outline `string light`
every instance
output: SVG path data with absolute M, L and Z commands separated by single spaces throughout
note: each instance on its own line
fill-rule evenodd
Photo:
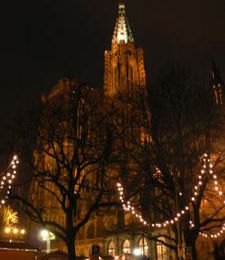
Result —
M 224 222 L 221 228 L 218 232 L 209 234 L 203 232 L 199 232 L 200 236 L 207 238 L 211 238 L 214 239 L 218 238 L 224 234 L 225 232 L 225 224 Z
M 222 196 L 223 194 L 222 190 L 219 189 L 218 182 L 218 177 L 216 173 L 214 173 L 213 168 L 213 166 L 211 162 L 210 163 L 210 159 L 208 159 L 209 167 L 209 173 L 213 180 L 214 185 L 214 189 L 216 193 L 218 193 L 219 196 Z M 200 236 L 207 238 L 211 238 L 214 239 L 219 238 L 224 232 L 225 234 L 225 223 L 223 223 L 220 230 L 218 232 L 209 234 L 203 232 L 199 232 Z M 224 199 L 223 204 L 225 204 L 225 200 Z
M 212 177 L 214 184 L 214 190 L 217 192 L 219 196 L 222 196 L 223 194 L 222 190 L 219 189 L 218 182 L 218 177 L 216 173 L 215 174 L 213 170 L 213 166 L 211 163 L 209 164 L 210 168 L 209 172 Z M 224 203 L 225 205 L 225 200 Z M 210 160 L 209 161 L 210 163 Z
M 5 228 L 4 231 L 6 234 L 11 234 L 20 235 L 18 234 L 22 235 L 25 235 L 26 231 L 24 228 L 20 229 L 16 227 L 9 227 L 9 226 Z
M 159 223 L 150 223 L 146 221 L 140 213 L 132 206 L 131 205 L 130 201 L 125 202 L 124 197 L 124 190 L 121 184 L 117 182 L 117 187 L 119 195 L 120 200 L 124 210 L 131 213 L 136 219 L 145 226 L 149 226 L 158 228 L 165 227 L 176 224 L 176 222 L 178 222 L 181 217 L 189 211 L 189 207 L 188 205 L 196 200 L 199 194 L 200 189 L 203 184 L 203 178 L 206 173 L 209 172 L 209 174 L 213 176 L 214 182 L 215 191 L 218 191 L 218 192 L 220 196 L 223 194 L 222 191 L 219 191 L 218 183 L 217 179 L 217 175 L 213 172 L 213 165 L 210 161 L 209 155 L 206 153 L 203 154 L 203 160 L 202 158 L 203 163 L 202 167 L 198 176 L 198 181 L 197 185 L 194 186 L 193 193 L 188 204 L 182 209 L 178 212 L 177 212 L 175 217 L 171 218 Z M 193 229 L 194 225 L 192 221 L 190 221 L 190 225 Z M 182 196 L 182 192 L 179 192 L 179 195 Z M 221 232 L 225 230 L 223 229 L 222 228 Z M 218 232 L 216 235 L 218 236 Z M 225 204 L 225 199 L 224 202 Z
M 0 209 L 2 205 L 5 205 L 7 198 L 8 200 L 8 196 L 10 193 L 10 191 L 12 187 L 13 182 L 16 176 L 17 171 L 16 173 L 17 166 L 19 163 L 18 156 L 16 155 L 14 155 L 12 160 L 11 161 L 10 165 L 9 170 L 6 174 L 7 175 L 2 176 L 1 180 L 0 181 L 0 192 L 2 189 L 4 193 L 5 190 L 5 193 L 2 198 L 0 202 Z
M 131 206 L 129 201 L 125 204 L 124 197 L 124 190 L 121 184 L 117 182 L 117 187 L 119 194 L 119 198 L 125 211 L 129 212 L 133 215 L 142 223 L 149 226 L 161 228 L 162 227 L 166 227 L 169 225 L 174 225 L 179 219 L 180 218 L 189 211 L 189 206 L 190 202 L 194 202 L 198 196 L 198 192 L 202 183 L 201 179 L 205 173 L 207 166 L 207 162 L 209 161 L 207 152 L 203 156 L 203 165 L 199 175 L 198 176 L 199 181 L 198 182 L 194 187 L 193 195 L 191 197 L 189 203 L 178 212 L 177 212 L 175 217 L 166 220 L 160 223 L 153 223 L 151 224 L 144 220 L 144 219 L 141 214 L 137 213 L 137 212 L 133 206 Z M 179 195 L 182 196 L 182 192 L 179 192 Z
M 192 221 L 191 219 L 189 222 L 191 228 L 194 228 L 195 226 L 193 222 Z
M 179 212 L 178 212 L 174 218 L 168 219 L 162 222 L 158 223 L 158 222 L 149 224 L 149 222 L 145 220 L 141 214 L 137 212 L 137 210 L 131 205 L 130 201 L 127 201 L 125 204 L 124 195 L 124 190 L 121 184 L 119 183 L 117 183 L 117 187 L 119 194 L 119 198 L 122 204 L 123 208 L 126 212 L 130 212 L 136 219 L 145 226 L 149 226 L 157 228 L 166 227 L 170 225 L 172 225 L 179 221 L 180 218 L 188 211 L 189 211 L 189 207 L 187 206 Z

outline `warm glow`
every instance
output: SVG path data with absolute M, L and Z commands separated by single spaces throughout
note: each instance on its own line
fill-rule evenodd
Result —
M 40 233 L 43 240 L 47 240 L 48 236 L 49 236 L 49 232 L 46 230 L 42 230 L 41 233 Z
M 5 233 L 8 233 L 6 234 L 10 233 L 10 228 L 8 227 L 5 228 Z
M 22 234 L 25 234 L 26 231 L 23 229 L 19 232 Z
M 55 235 L 51 232 L 45 229 L 44 229 L 40 231 L 40 235 L 43 241 L 54 240 L 55 239 Z
M 127 43 L 128 41 L 133 42 L 133 38 L 129 25 L 127 21 L 125 10 L 125 5 L 121 3 L 119 5 L 119 11 L 117 20 L 116 24 L 113 38 L 113 42 L 117 42 L 118 43 L 123 42 Z
M 140 256 L 141 255 L 141 251 L 140 248 L 135 248 L 133 252 L 135 256 Z
M 18 233 L 18 229 L 16 228 L 14 228 L 13 231 L 14 234 L 17 234 Z
M 14 211 L 10 207 L 6 207 L 5 210 L 4 215 L 4 219 L 7 226 L 12 226 L 10 225 L 14 226 L 19 223 L 18 213 Z
M 120 29 L 118 32 L 117 38 L 118 42 L 125 41 L 123 42 L 127 43 L 127 35 L 125 31 L 125 30 Z
M 130 242 L 129 240 L 125 240 L 123 244 L 123 253 L 126 254 L 130 254 L 131 253 L 131 249 Z
M 10 227 L 6 227 L 4 230 L 5 233 L 8 234 L 14 234 L 15 236 L 20 235 L 24 235 L 26 233 L 25 229 L 21 229 L 14 227 L 16 228 Z

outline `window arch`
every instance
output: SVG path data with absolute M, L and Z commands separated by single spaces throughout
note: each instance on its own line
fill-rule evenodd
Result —
M 166 253 L 167 249 L 166 247 L 162 242 L 158 241 L 157 241 L 156 245 L 157 255 L 157 260 L 165 260 L 166 258 Z M 163 237 L 159 237 L 158 239 L 164 242 L 165 242 L 165 239 Z
M 108 255 L 113 256 L 115 256 L 115 245 L 113 241 L 110 241 L 108 245 Z
M 147 256 L 148 254 L 148 243 L 146 239 L 147 238 L 141 238 L 139 241 L 139 247 L 141 255 L 143 255 Z
M 131 252 L 131 248 L 130 241 L 129 240 L 125 240 L 123 243 L 123 253 L 126 254 L 130 254 Z

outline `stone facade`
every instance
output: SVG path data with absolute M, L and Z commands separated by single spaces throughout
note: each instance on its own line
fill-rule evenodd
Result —
M 136 102 L 136 106 L 135 117 L 140 121 L 144 121 L 141 117 L 142 113 L 141 109 L 145 108 L 143 100 L 145 100 L 147 89 L 143 50 L 135 47 L 134 39 L 126 15 L 124 3 L 120 2 L 118 14 L 112 41 L 111 50 L 105 51 L 103 98 L 107 101 L 108 100 L 113 103 L 115 100 L 120 107 L 122 112 L 122 117 L 128 120 L 131 114 L 129 109 L 129 103 Z M 76 239 L 76 255 L 88 257 L 92 254 L 92 246 L 99 246 L 101 256 L 113 256 L 124 255 L 128 258 L 133 254 L 135 250 L 139 250 L 138 254 L 147 256 L 151 260 L 169 260 L 176 259 L 173 251 L 168 249 L 163 243 L 148 240 L 144 235 L 143 227 L 140 227 L 131 215 L 115 208 L 104 211 L 99 211 L 92 216 L 86 225 L 82 227 Z M 63 79 L 53 88 L 47 100 L 55 100 L 57 96 L 63 93 L 70 95 L 70 92 L 77 83 L 75 80 Z M 221 82 L 215 82 L 215 74 L 211 74 L 211 82 L 213 93 L 215 97 L 216 104 L 222 105 Z M 140 142 L 151 142 L 151 137 L 145 128 L 139 129 L 138 122 L 134 121 L 136 134 L 140 137 Z M 56 207 L 55 214 L 55 218 L 64 223 L 65 221 Z M 90 99 L 94 97 L 90 93 L 95 91 L 91 88 L 86 88 L 89 94 Z M 146 112 L 149 126 L 151 119 L 150 112 L 146 110 Z M 171 229 L 165 229 L 160 232 L 171 235 Z M 65 250 L 67 249 L 59 242 L 58 248 Z M 121 102 L 121 97 L 128 102 Z M 120 124 L 125 122 L 118 122 L 118 128 Z M 152 233 L 153 236 L 158 234 Z M 50 203 L 49 199 L 46 203 Z M 164 238 L 160 238 L 165 242 Z M 52 209 L 50 213 L 52 216 Z
M 132 114 L 129 110 L 129 103 L 136 102 L 136 114 L 134 117 L 142 121 L 141 116 L 141 111 L 144 107 L 142 101 L 145 100 L 147 89 L 143 50 L 135 47 L 134 40 L 125 12 L 125 5 L 121 2 L 119 5 L 119 10 L 112 41 L 111 50 L 105 51 L 104 85 L 103 92 L 105 99 L 117 103 L 123 117 L 129 121 L 128 117 Z M 113 256 L 118 255 L 123 255 L 128 258 L 134 254 L 134 250 L 140 250 L 140 254 L 150 258 L 150 259 L 167 260 L 173 259 L 173 253 L 169 250 L 161 243 L 157 243 L 153 241 L 149 241 L 143 234 L 144 233 L 142 229 L 129 214 L 117 209 L 94 215 L 90 221 L 83 227 L 77 238 L 77 255 L 90 256 L 92 245 L 98 245 L 100 248 L 100 254 L 105 256 L 109 255 Z M 137 121 L 135 128 L 138 129 L 136 135 L 140 137 L 140 142 L 145 141 L 150 141 L 151 137 L 146 134 L 144 129 L 139 129 Z M 148 120 L 150 124 L 150 113 L 147 113 Z M 129 102 L 120 102 L 120 98 Z
M 118 120 L 118 129 L 127 121 L 133 120 L 132 116 L 137 119 L 134 123 L 136 131 L 132 131 L 133 137 L 138 137 L 141 142 L 149 142 L 151 138 L 145 130 L 145 129 L 138 127 L 139 121 L 143 121 L 143 115 L 142 110 L 145 109 L 144 102 L 147 90 L 143 50 L 135 46 L 133 37 L 125 12 L 125 5 L 120 2 L 118 15 L 112 41 L 111 50 L 105 51 L 104 85 L 103 90 L 103 95 L 105 102 L 110 102 L 115 103 L 120 112 L 114 120 Z M 123 255 L 127 258 L 134 254 L 134 250 L 140 250 L 140 254 L 150 258 L 151 260 L 155 259 L 160 260 L 169 260 L 173 259 L 172 253 L 163 244 L 148 240 L 144 235 L 142 228 L 138 225 L 133 217 L 128 213 L 124 213 L 122 209 L 112 208 L 100 211 L 92 215 L 88 223 L 81 228 L 76 239 L 76 255 L 87 257 L 91 255 L 93 246 L 99 246 L 101 256 L 110 256 Z M 48 98 L 53 100 L 61 93 L 69 93 L 70 89 L 77 83 L 72 80 L 64 79 L 59 82 L 52 90 Z M 149 111 L 145 111 L 148 115 L 148 125 L 151 119 Z M 59 244 L 58 247 L 63 250 L 67 250 L 65 246 Z M 135 111 L 131 111 L 134 102 L 135 104 Z M 130 131 L 125 134 L 131 136 Z M 54 216 L 60 218 L 59 213 Z M 119 119 L 124 118 L 124 121 Z

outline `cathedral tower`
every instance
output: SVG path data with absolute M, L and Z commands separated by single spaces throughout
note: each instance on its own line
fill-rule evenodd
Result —
M 136 94 L 140 91 L 145 90 L 146 86 L 146 77 L 144 65 L 143 50 L 139 48 L 135 49 L 134 40 L 126 15 L 125 5 L 124 1 L 120 1 L 119 6 L 118 15 L 113 36 L 111 50 L 105 52 L 105 60 L 104 83 L 104 94 L 111 97 L 121 95 L 125 96 L 129 98 L 135 98 Z

